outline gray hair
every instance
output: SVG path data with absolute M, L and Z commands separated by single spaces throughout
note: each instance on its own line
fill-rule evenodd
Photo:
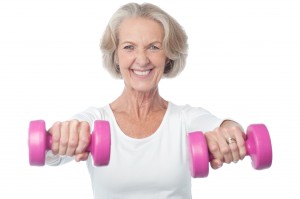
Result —
M 178 75 L 184 68 L 186 63 L 188 44 L 187 43 L 187 36 L 185 32 L 179 23 L 172 17 L 164 11 L 158 7 L 152 4 L 146 3 L 141 4 L 133 3 L 128 3 L 119 8 L 112 16 L 105 30 L 101 41 L 100 46 L 103 56 L 103 65 L 114 77 L 121 78 L 120 70 L 116 62 L 117 57 L 116 52 L 118 45 L 118 35 L 119 27 L 122 22 L 125 18 L 132 17 L 142 17 L 154 20 L 161 24 L 163 26 L 164 32 L 163 47 L 165 51 L 166 55 L 169 60 L 166 64 L 164 72 L 164 77 L 174 77 Z

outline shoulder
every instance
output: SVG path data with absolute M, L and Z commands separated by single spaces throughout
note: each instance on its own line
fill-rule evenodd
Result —
M 72 117 L 72 119 L 76 119 L 80 121 L 86 121 L 90 123 L 91 123 L 95 120 L 107 120 L 107 119 L 109 116 L 109 105 L 105 105 L 107 106 L 100 107 L 100 108 L 92 106 L 89 107 L 83 111 L 80 112 L 76 114 Z
M 188 117 L 203 115 L 211 114 L 211 113 L 203 108 L 199 107 L 195 107 L 188 104 L 182 105 L 177 105 L 171 102 L 169 102 L 170 108 L 172 113 L 179 113 Z
M 196 131 L 200 130 L 204 132 L 212 130 L 217 127 L 222 123 L 223 119 L 221 119 L 217 117 L 205 109 L 201 107 L 195 107 L 187 104 L 185 105 L 176 105 L 172 103 L 170 103 L 170 114 L 176 115 L 176 114 L 180 115 L 181 121 L 185 124 L 186 128 L 189 132 Z

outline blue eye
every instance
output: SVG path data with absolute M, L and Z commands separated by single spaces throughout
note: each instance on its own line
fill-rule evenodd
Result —
M 158 47 L 154 45 L 150 45 L 150 49 L 153 50 L 159 50 L 159 47 Z
M 134 48 L 134 46 L 132 45 L 128 45 L 124 46 L 124 49 L 129 50 L 133 50 Z

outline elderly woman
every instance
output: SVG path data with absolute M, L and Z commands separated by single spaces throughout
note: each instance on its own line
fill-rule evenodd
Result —
M 221 167 L 223 163 L 236 162 L 244 158 L 246 151 L 244 145 L 244 132 L 238 123 L 228 120 L 221 120 L 202 108 L 198 108 L 187 105 L 182 106 L 176 105 L 160 96 L 158 84 L 163 77 L 176 77 L 184 68 L 187 55 L 187 36 L 182 28 L 175 19 L 159 8 L 150 4 L 140 4 L 131 3 L 123 6 L 114 13 L 104 33 L 101 43 L 104 65 L 113 76 L 124 80 L 124 90 L 116 100 L 101 108 L 90 108 L 83 112 L 78 114 L 70 121 L 56 122 L 49 130 L 53 138 L 52 150 L 47 154 L 47 165 L 60 165 L 74 158 L 78 161 L 87 160 L 87 165 L 90 175 L 95 198 L 134 198 L 139 199 L 152 198 L 191 198 L 191 175 L 189 169 L 189 161 L 187 155 L 186 136 L 188 132 L 200 130 L 204 130 L 210 152 L 214 158 L 210 162 L 212 168 L 216 169 Z M 111 158 L 108 166 L 98 167 L 93 166 L 92 160 L 85 150 L 89 144 L 90 128 L 94 120 L 109 120 L 111 131 Z M 237 141 L 229 145 L 225 140 L 231 136 Z

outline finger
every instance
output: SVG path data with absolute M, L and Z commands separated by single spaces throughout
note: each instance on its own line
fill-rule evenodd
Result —
M 226 139 L 230 137 L 231 137 L 227 129 L 225 128 L 219 128 L 217 131 L 218 137 L 218 141 L 220 150 L 224 158 L 224 162 L 228 163 L 228 164 L 232 162 L 233 160 L 233 158 L 230 146 L 227 144 Z
M 70 127 L 68 128 L 70 128 L 68 144 L 67 148 L 66 155 L 71 156 L 73 156 L 75 153 L 75 151 L 78 145 L 78 141 L 79 137 L 78 134 L 79 128 L 78 130 L 79 125 L 79 121 L 77 120 L 72 120 L 69 125 Z
M 89 153 L 88 152 L 84 152 L 84 153 L 77 154 L 75 157 L 75 159 L 77 162 L 84 161 L 88 159 Z
M 223 163 L 223 162 L 218 159 L 214 159 L 210 161 L 210 164 L 213 169 L 218 169 L 222 167 Z
M 51 134 L 52 138 L 52 144 L 51 148 L 52 152 L 54 155 L 58 154 L 59 150 L 60 138 L 60 130 L 61 122 L 55 122 L 51 128 L 50 128 L 48 132 Z
M 78 145 L 76 149 L 76 154 L 79 154 L 85 152 L 85 151 L 88 147 L 90 142 L 90 136 L 91 138 L 90 131 L 90 126 L 88 122 L 83 122 L 85 121 L 81 122 L 80 121 L 79 134 L 79 138 Z
M 229 145 L 231 152 L 233 160 L 233 162 L 237 163 L 240 159 L 239 150 L 238 145 L 237 147 L 237 143 L 230 143 Z
M 244 159 L 245 155 L 246 157 L 246 152 L 245 141 L 246 137 L 245 133 L 240 130 L 239 131 L 235 131 L 235 135 L 234 135 L 237 142 L 236 144 L 238 148 L 239 154 L 239 159 L 242 159 L 240 160 Z
M 222 161 L 223 160 L 223 156 L 221 152 L 220 151 L 219 144 L 218 146 L 217 138 L 214 134 L 214 132 L 208 132 L 204 134 L 206 135 L 205 136 L 209 151 L 212 160 L 213 159 L 218 159 Z
M 224 158 L 221 152 L 218 144 L 217 139 L 214 133 L 215 132 L 209 132 L 205 134 L 206 140 L 208 145 L 209 153 L 210 153 L 209 156 L 210 164 L 213 169 L 217 169 L 221 167 L 222 167 Z
M 67 121 L 61 124 L 60 132 L 61 132 L 60 136 L 59 149 L 59 155 L 66 155 L 67 147 L 68 147 L 69 133 L 69 122 Z

